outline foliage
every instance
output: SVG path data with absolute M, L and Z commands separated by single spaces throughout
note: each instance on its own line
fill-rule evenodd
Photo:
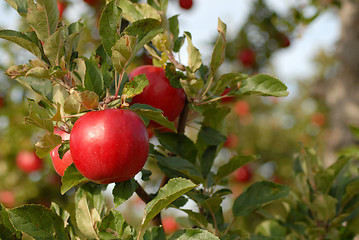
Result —
M 55 0 L 27 1 L 8 0 L 32 29 L 28 32 L 9 30 L 0 30 L 0 37 L 21 46 L 37 58 L 26 64 L 9 67 L 5 74 L 16 80 L 34 94 L 27 99 L 29 115 L 25 119 L 26 124 L 42 129 L 42 136 L 35 145 L 38 155 L 45 156 L 61 142 L 52 130 L 57 127 L 69 133 L 76 120 L 87 112 L 110 108 L 131 109 L 147 123 L 152 120 L 168 128 L 171 132 L 155 132 L 158 144 L 150 143 L 151 149 L 147 164 L 141 172 L 142 178 L 137 177 L 124 182 L 116 183 L 111 195 L 116 208 L 107 202 L 106 194 L 108 186 L 91 183 L 79 173 L 74 164 L 70 165 L 62 178 L 62 186 L 57 188 L 62 195 L 72 197 L 68 204 L 52 204 L 50 208 L 32 204 L 9 208 L 0 205 L 0 237 L 11 239 L 21 239 L 22 234 L 37 239 L 232 239 L 352 239 L 356 232 L 355 226 L 357 214 L 356 172 L 349 171 L 354 162 L 349 156 L 341 158 L 329 168 L 323 167 L 312 149 L 304 149 L 304 154 L 297 158 L 294 166 L 297 189 L 263 179 L 252 184 L 247 184 L 239 195 L 231 188 L 231 176 L 239 168 L 257 161 L 260 157 L 253 153 L 245 155 L 236 154 L 229 159 L 221 159 L 227 137 L 225 128 L 231 115 L 228 106 L 219 101 L 228 97 L 245 98 L 249 96 L 284 97 L 288 95 L 287 87 L 279 79 L 267 74 L 248 75 L 241 72 L 221 73 L 219 69 L 227 56 L 226 24 L 218 20 L 218 37 L 214 46 L 209 65 L 205 65 L 200 52 L 194 45 L 189 32 L 180 33 L 177 16 L 167 18 L 166 13 L 168 1 L 149 0 L 145 3 L 134 3 L 128 0 L 108 0 L 99 18 L 99 41 L 89 56 L 82 53 L 80 42 L 88 27 L 80 21 L 68 24 L 60 20 Z M 151 56 L 154 65 L 163 67 L 172 85 L 185 90 L 187 97 L 186 105 L 178 121 L 178 127 L 163 116 L 159 110 L 146 105 L 137 104 L 129 106 L 132 97 L 141 93 L 149 81 L 142 75 L 129 81 L 127 74 L 141 51 Z M 139 224 L 133 224 L 117 209 L 130 201 L 135 192 L 146 204 Z M 185 215 L 181 228 L 171 236 L 166 235 L 161 224 L 161 213 L 173 208 Z M 188 58 L 187 65 L 177 61 L 175 55 L 187 43 Z M 197 124 L 198 128 L 189 134 L 184 130 L 186 126 Z M 64 141 L 60 151 L 61 157 L 68 149 L 68 142 Z M 145 186 L 152 186 L 155 190 L 153 194 L 147 194 Z M 229 93 L 222 95 L 225 89 L 230 89 Z M 226 208 L 228 200 L 231 208 Z

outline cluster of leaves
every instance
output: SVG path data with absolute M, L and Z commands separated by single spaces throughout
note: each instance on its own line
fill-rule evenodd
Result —
M 248 162 L 255 160 L 258 156 L 236 156 L 215 170 L 214 162 L 226 138 L 221 132 L 228 108 L 219 105 L 217 100 L 229 96 L 255 95 L 283 97 L 288 94 L 286 86 L 276 78 L 265 74 L 250 76 L 240 73 L 228 73 L 218 76 L 218 70 L 224 60 L 226 43 L 226 24 L 218 20 L 218 36 L 209 66 L 203 64 L 199 50 L 193 45 L 189 31 L 180 35 L 177 16 L 166 18 L 167 0 L 135 4 L 127 0 L 109 0 L 102 13 L 99 24 L 99 32 L 101 43 L 89 58 L 81 56 L 76 52 L 79 37 L 84 26 L 80 21 L 67 25 L 63 22 L 58 22 L 58 12 L 55 0 L 22 1 L 18 0 L 7 0 L 35 31 L 24 33 L 11 30 L 0 30 L 0 37 L 16 43 L 35 55 L 37 59 L 23 65 L 9 67 L 6 74 L 35 92 L 38 97 L 29 101 L 29 116 L 25 119 L 27 123 L 47 131 L 36 145 L 38 157 L 46 156 L 55 146 L 61 144 L 60 157 L 69 149 L 68 142 L 62 142 L 60 136 L 53 134 L 54 126 L 70 132 L 74 122 L 86 112 L 109 108 L 129 108 L 141 116 L 145 122 L 153 120 L 175 132 L 169 133 L 155 133 L 161 145 L 151 147 L 150 159 L 165 175 L 163 183 L 157 193 L 148 199 L 140 229 L 128 225 L 118 210 L 108 209 L 101 191 L 107 187 L 88 182 L 72 165 L 66 170 L 62 180 L 62 195 L 76 186 L 74 206 L 68 211 L 55 204 L 49 209 L 36 205 L 27 205 L 8 210 L 1 207 L 1 233 L 8 239 L 18 239 L 21 231 L 36 239 L 76 239 L 80 238 L 97 239 L 166 239 L 163 228 L 158 226 L 147 229 L 148 223 L 169 206 L 180 209 L 189 216 L 190 222 L 198 228 L 182 230 L 174 234 L 170 239 L 219 239 L 232 239 L 242 236 L 250 237 L 243 228 L 236 228 L 225 222 L 221 203 L 231 192 L 226 186 L 228 175 Z M 145 105 L 128 106 L 126 100 L 142 92 L 148 81 L 144 76 L 135 77 L 133 81 L 127 81 L 126 71 L 137 54 L 144 47 L 153 57 L 155 65 L 166 66 L 166 74 L 173 86 L 185 89 L 189 104 L 184 111 L 193 111 L 199 115 L 200 128 L 195 141 L 184 135 L 183 127 L 176 130 L 173 123 L 164 118 L 160 111 Z M 254 184 L 235 200 L 232 211 L 233 220 L 250 214 L 269 202 L 285 197 L 289 192 L 289 188 L 275 183 L 265 181 Z M 113 192 L 115 206 L 119 206 L 142 187 L 132 178 L 127 182 L 117 183 Z M 178 52 L 187 40 L 188 64 L 184 66 L 175 59 L 174 53 Z M 198 212 L 183 207 L 190 198 L 198 205 Z M 142 181 L 149 181 L 150 171 L 142 170 Z M 120 32 L 122 17 L 131 23 Z M 232 89 L 226 96 L 220 96 L 225 88 Z M 186 122 L 187 118 L 181 117 L 180 125 Z M 214 234 L 204 229 L 210 229 Z

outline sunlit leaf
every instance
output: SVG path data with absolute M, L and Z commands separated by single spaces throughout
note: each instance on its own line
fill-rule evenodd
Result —
M 143 219 L 140 228 L 143 229 L 147 224 L 150 221 L 159 213 L 176 199 L 197 186 L 188 179 L 178 178 L 173 178 L 175 179 L 170 179 L 166 185 L 160 189 L 156 197 L 146 205 Z
M 64 175 L 62 178 L 61 194 L 64 194 L 73 187 L 88 181 L 76 168 L 74 164 L 70 164 L 72 165 L 68 166 L 64 173 Z

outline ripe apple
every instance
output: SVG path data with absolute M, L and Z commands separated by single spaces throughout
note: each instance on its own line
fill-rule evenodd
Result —
M 252 177 L 252 172 L 248 165 L 245 165 L 235 171 L 234 174 L 234 179 L 239 182 L 245 183 L 249 181 Z
M 60 145 L 59 145 L 52 150 L 51 150 L 50 154 L 55 171 L 61 176 L 63 176 L 65 171 L 68 166 L 72 164 L 73 160 L 72 159 L 71 152 L 70 150 L 65 153 L 62 159 L 60 159 L 58 152 Z M 62 140 L 69 140 L 71 135 L 57 128 L 54 131 L 54 133 L 61 136 L 62 138 Z
M 58 1 L 60 0 L 57 1 L 57 5 L 59 12 L 59 17 L 62 18 L 63 13 L 67 6 L 67 3 L 64 1 Z
M 145 126 L 141 118 L 135 113 L 129 110 L 115 109 L 107 109 L 105 110 L 88 112 L 77 120 L 74 125 L 70 134 L 70 146 L 72 158 L 75 165 L 79 172 L 85 177 L 94 182 L 102 184 L 125 181 L 130 179 L 140 171 L 146 162 L 149 150 L 148 134 Z
M 162 219 L 162 225 L 164 230 L 166 234 L 171 234 L 178 230 L 179 228 L 178 224 L 173 216 L 167 216 Z
M 236 114 L 240 117 L 248 115 L 250 111 L 250 108 L 247 102 L 242 100 L 237 101 L 234 105 L 234 110 Z
M 26 151 L 22 151 L 18 153 L 16 157 L 16 164 L 18 168 L 27 173 L 30 173 L 41 169 L 43 165 L 43 160 L 38 157 L 35 153 L 36 152 Z
M 256 55 L 254 51 L 248 48 L 247 48 L 240 50 L 237 57 L 240 62 L 246 67 L 253 67 L 256 62 Z
M 179 4 L 181 8 L 188 10 L 192 8 L 193 2 L 192 0 L 179 0 Z
M 163 115 L 168 118 L 169 121 L 174 121 L 180 114 L 184 106 L 185 101 L 186 97 L 184 90 L 181 88 L 175 88 L 171 86 L 169 81 L 166 77 L 164 69 L 159 67 L 149 65 L 146 65 L 135 68 L 129 75 L 130 80 L 135 76 L 142 74 L 145 74 L 149 82 L 149 84 L 144 89 L 142 93 L 133 97 L 131 104 L 140 103 L 149 105 L 159 109 L 163 111 Z M 160 127 L 159 125 L 154 123 L 150 122 L 150 125 L 154 127 Z
M 235 134 L 231 133 L 229 134 L 228 134 L 227 138 L 224 144 L 224 146 L 231 149 L 235 149 L 238 145 L 239 141 L 238 136 Z
M 3 190 L 5 191 L 0 191 L 0 203 L 1 203 L 7 208 L 11 208 L 15 206 L 15 197 L 13 192 L 11 191 Z

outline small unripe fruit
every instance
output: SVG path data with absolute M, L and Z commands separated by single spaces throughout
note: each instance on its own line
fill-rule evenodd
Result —
M 228 134 L 227 138 L 224 144 L 224 146 L 231 149 L 235 149 L 238 145 L 239 141 L 238 136 L 235 134 Z
M 163 228 L 166 234 L 171 234 L 175 232 L 179 229 L 178 223 L 176 222 L 175 218 L 171 216 L 167 216 L 162 219 L 162 222 Z
M 234 176 L 235 180 L 239 182 L 245 183 L 250 181 L 252 177 L 252 172 L 248 165 L 245 165 L 235 171 Z
M 256 61 L 256 55 L 254 51 L 248 48 L 249 49 L 243 49 L 239 52 L 237 57 L 240 62 L 246 67 L 253 67 L 255 65 Z
M 0 203 L 1 203 L 7 208 L 11 208 L 15 206 L 15 200 L 16 202 L 15 198 L 14 193 L 10 191 L 0 191 Z
M 145 126 L 141 118 L 135 113 L 129 110 L 115 109 L 108 109 L 104 110 L 88 112 L 77 120 L 72 129 L 70 136 L 70 146 L 73 162 L 80 173 L 89 180 L 102 184 L 125 181 L 130 179 L 136 175 L 143 167 L 147 159 L 149 149 L 148 134 Z
M 242 100 L 240 100 L 236 102 L 233 107 L 236 114 L 240 117 L 248 115 L 250 111 L 250 108 L 247 102 Z

